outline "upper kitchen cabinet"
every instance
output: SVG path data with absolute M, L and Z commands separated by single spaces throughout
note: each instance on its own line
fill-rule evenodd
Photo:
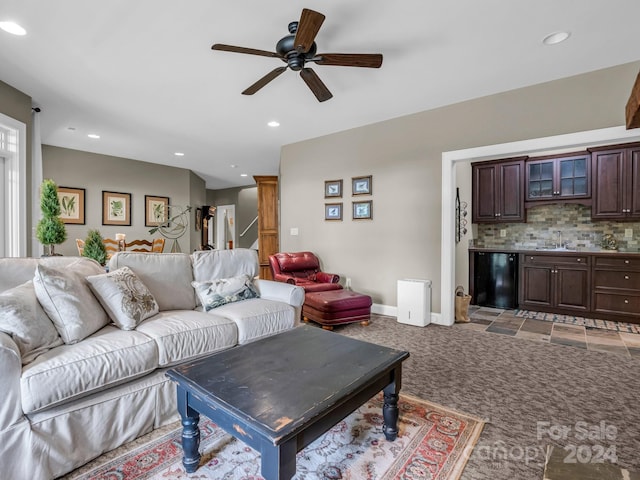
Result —
M 526 161 L 526 202 L 546 201 L 557 202 L 589 199 L 591 195 L 590 186 L 590 169 L 591 157 L 589 152 L 579 152 L 574 154 L 559 156 L 540 157 Z
M 506 159 L 506 160 L 472 163 L 472 223 L 496 223 L 525 222 L 524 201 L 524 185 L 525 177 L 524 173 L 525 157 Z
M 640 144 L 629 144 L 616 147 L 608 147 L 601 149 L 592 149 L 591 153 L 593 180 L 592 219 L 640 220 Z

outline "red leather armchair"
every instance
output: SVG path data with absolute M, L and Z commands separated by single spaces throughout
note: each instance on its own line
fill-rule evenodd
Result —
M 343 289 L 339 282 L 341 276 L 320 271 L 319 259 L 311 252 L 297 252 L 295 253 L 277 253 L 269 256 L 270 265 L 273 275 L 274 280 L 303 287 L 308 292 L 313 292 Z

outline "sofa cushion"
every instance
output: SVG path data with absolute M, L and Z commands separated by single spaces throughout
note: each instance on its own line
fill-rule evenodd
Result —
M 191 282 L 205 311 L 213 309 L 226 304 L 248 299 L 260 297 L 248 275 L 239 275 L 241 276 L 202 282 Z
M 160 311 L 175 310 L 192 310 L 196 307 L 195 293 L 191 285 L 193 277 L 190 255 L 183 253 L 173 253 L 153 254 L 141 252 L 118 252 L 109 261 L 110 272 L 127 265 L 133 271 L 149 290 L 157 302 Z
M 22 406 L 25 413 L 30 413 L 36 411 L 99 391 L 143 375 L 156 369 L 158 365 L 158 351 L 154 340 L 136 331 L 124 331 L 109 325 L 77 344 L 60 346 L 41 355 L 23 369 L 21 380 Z
M 109 273 L 87 277 L 90 287 L 110 317 L 118 327 L 124 330 L 132 330 L 143 320 L 159 313 L 158 304 L 147 288 L 129 267 L 125 266 Z
M 234 321 L 238 329 L 238 343 L 243 344 L 293 328 L 295 324 L 295 309 L 290 305 L 282 302 L 260 298 L 256 298 L 221 306 L 207 313 L 219 316 L 224 316 Z
M 245 274 L 252 278 L 258 275 L 258 259 L 256 251 L 251 249 L 238 248 L 229 250 L 213 250 L 197 251 L 192 253 L 193 269 L 194 281 L 200 282 L 233 277 Z
M 40 354 L 63 343 L 55 327 L 39 303 L 36 296 L 33 281 L 29 281 L 19 286 L 15 287 L 0 294 L 0 330 L 10 335 L 20 351 L 23 364 L 27 364 Z
M 107 315 L 91 291 L 85 278 L 87 276 L 103 273 L 102 269 L 98 263 L 92 260 L 79 258 L 65 269 L 55 269 L 41 264 L 37 266 L 34 278 L 34 286 L 38 300 L 58 331 L 64 342 L 68 344 L 76 343 L 108 324 L 109 320 Z
M 229 319 L 220 316 L 193 310 L 164 311 L 144 321 L 135 330 L 144 334 L 156 341 L 159 355 L 159 366 L 165 367 L 231 347 L 236 345 L 238 337 L 235 323 Z

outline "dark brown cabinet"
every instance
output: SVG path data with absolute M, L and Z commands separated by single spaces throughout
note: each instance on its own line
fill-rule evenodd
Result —
M 589 311 L 590 305 L 590 279 L 589 256 L 571 256 L 523 254 L 521 258 L 520 279 L 520 307 L 543 311 L 556 311 L 560 313 L 583 313 Z
M 472 223 L 498 223 L 525 222 L 524 203 L 524 161 L 526 157 L 522 157 L 492 162 L 472 163 Z
M 607 318 L 617 319 L 636 322 L 640 321 L 640 258 L 628 256 L 594 256 L 593 261 L 593 312 Z
M 587 152 L 581 152 L 559 157 L 542 157 L 526 161 L 526 201 L 562 201 L 580 199 L 587 199 L 591 197 L 590 178 L 591 155 Z
M 592 219 L 640 220 L 640 144 L 616 148 L 602 149 L 594 149 L 591 154 L 593 179 Z

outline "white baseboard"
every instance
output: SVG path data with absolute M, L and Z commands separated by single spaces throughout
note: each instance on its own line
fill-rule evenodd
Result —
M 388 305 L 378 304 L 373 303 L 371 308 L 371 312 L 376 314 L 388 316 L 397 317 L 397 307 Z M 435 324 L 448 326 L 452 325 L 442 320 L 442 314 L 432 312 L 430 316 L 430 322 Z

